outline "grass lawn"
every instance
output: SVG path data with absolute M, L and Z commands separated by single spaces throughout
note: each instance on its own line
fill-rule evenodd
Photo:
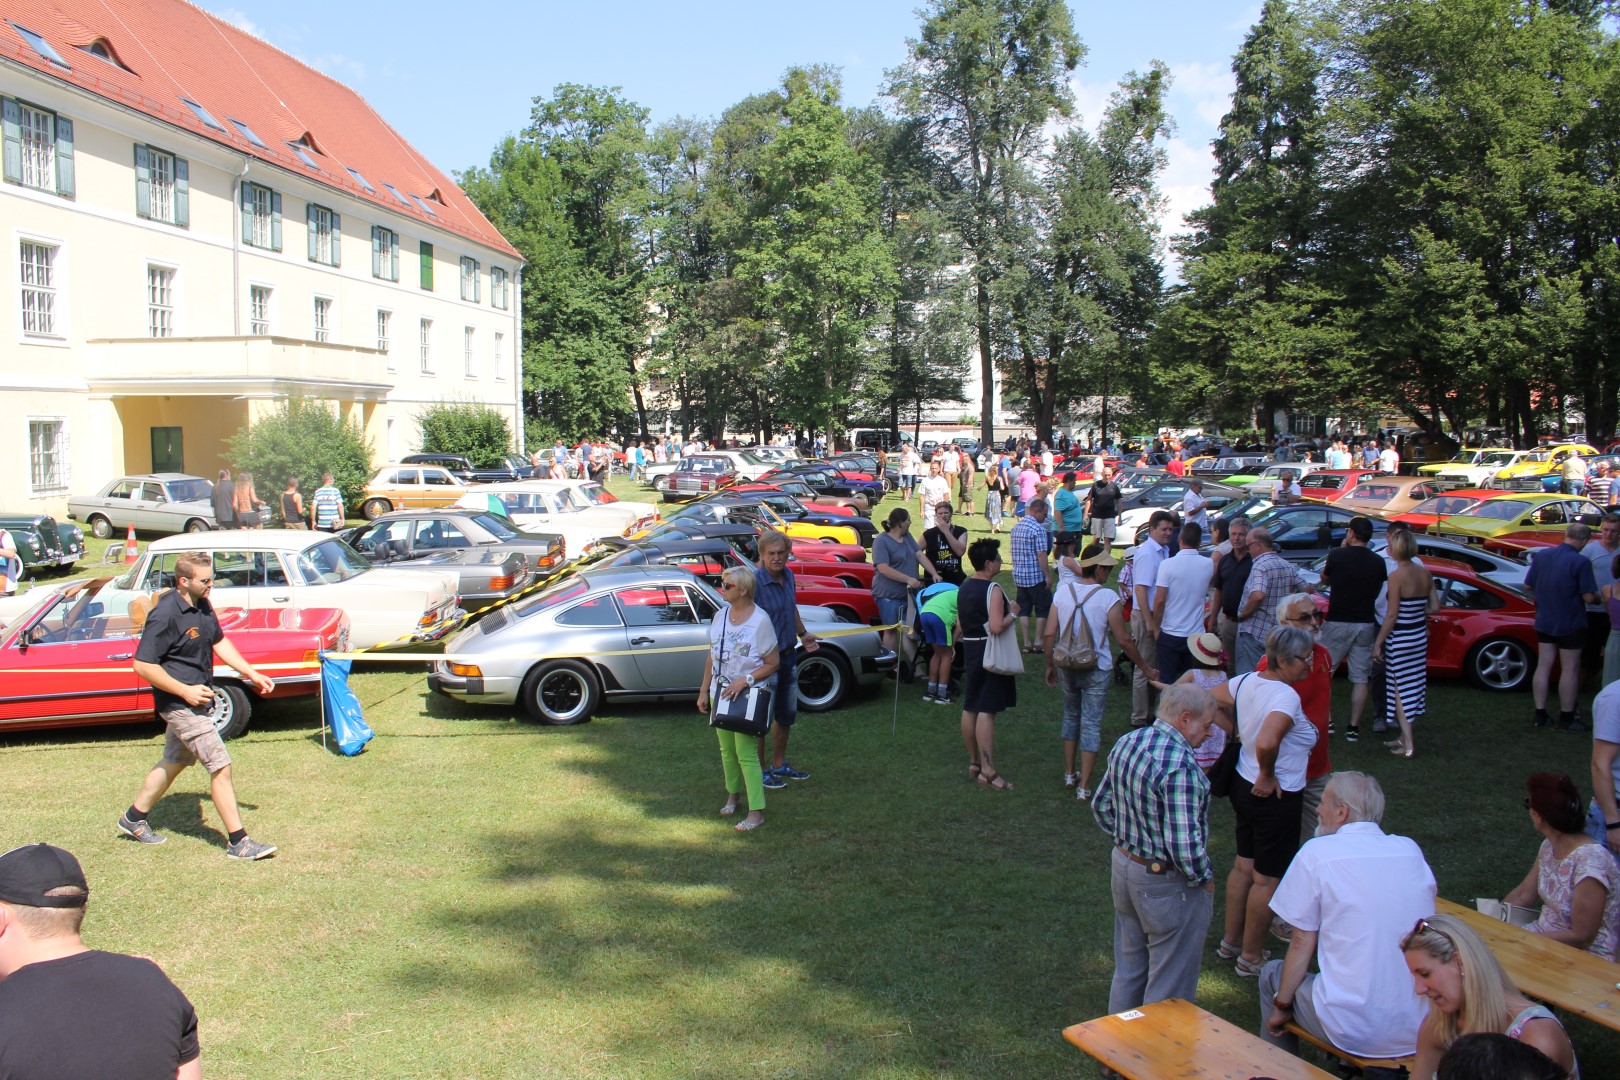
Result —
M 541 728 L 515 715 L 429 696 L 419 673 L 373 668 L 352 678 L 378 737 L 358 759 L 321 752 L 313 700 L 261 706 L 251 732 L 231 745 L 246 819 L 255 837 L 281 846 L 274 860 L 230 864 L 201 771 L 191 770 L 152 815 L 170 843 L 149 849 L 116 838 L 112 824 L 161 748 L 156 725 L 0 738 L 7 799 L 0 848 L 45 839 L 78 853 L 92 881 L 89 944 L 154 957 L 197 1004 L 209 1077 L 1044 1077 L 1096 1075 L 1091 1062 L 1060 1040 L 1061 1027 L 1104 1013 L 1112 965 L 1107 836 L 1062 787 L 1057 695 L 1027 675 L 1000 728 L 999 763 L 1017 790 L 992 792 L 968 783 L 955 710 L 920 703 L 920 687 L 903 687 L 895 721 L 893 689 L 799 723 L 789 756 L 814 778 L 769 795 L 766 828 L 739 837 L 717 813 L 724 797 L 715 740 L 695 711 L 645 706 L 612 707 L 581 728 Z M 1412 761 L 1393 759 L 1376 740 L 1333 745 L 1335 765 L 1374 772 L 1390 796 L 1386 827 L 1422 843 L 1446 897 L 1500 896 L 1522 878 L 1539 844 L 1520 805 L 1525 774 L 1542 768 L 1569 772 L 1585 790 L 1590 740 L 1530 728 L 1528 695 L 1496 695 L 1438 683 Z M 1211 933 L 1199 1003 L 1251 1029 L 1258 1023 L 1255 986 L 1215 959 Z M 1614 1033 L 1574 1019 L 1568 1024 L 1588 1077 L 1620 1075 Z M 1221 803 L 1211 810 L 1218 874 L 1231 865 L 1231 812 Z M 1129 693 L 1111 692 L 1105 736 L 1125 731 Z

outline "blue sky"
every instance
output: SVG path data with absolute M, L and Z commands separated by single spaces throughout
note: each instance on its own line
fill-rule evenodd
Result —
M 537 2 L 504 5 L 498 23 L 457 17 L 458 10 L 407 0 L 381 5 L 333 3 L 329 0 L 201 0 L 201 5 L 353 87 L 415 146 L 446 171 L 485 164 L 497 140 L 526 126 L 532 99 L 565 82 L 622 87 L 625 95 L 648 109 L 654 122 L 676 116 L 711 117 L 750 94 L 775 86 L 788 66 L 820 62 L 841 66 L 847 102 L 864 105 L 876 99 L 886 70 L 900 63 L 919 24 L 914 0 L 823 0 L 817 5 L 699 0 L 676 5 L 628 0 L 596 4 Z M 1170 205 L 1166 231 L 1179 228 L 1179 215 L 1206 202 L 1211 165 L 1209 146 L 1231 91 L 1230 60 L 1260 9 L 1259 3 L 1138 0 L 1134 3 L 1070 0 L 1076 27 L 1090 54 L 1074 78 L 1077 106 L 1088 125 L 1095 123 L 1119 77 L 1157 58 L 1169 65 L 1175 77 L 1169 103 L 1179 128 L 1162 183 Z

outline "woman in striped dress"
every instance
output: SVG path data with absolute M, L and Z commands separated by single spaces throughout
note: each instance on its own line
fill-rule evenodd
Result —
M 1386 744 L 1396 756 L 1412 757 L 1414 750 L 1412 723 L 1426 711 L 1426 662 L 1429 613 L 1438 607 L 1432 575 L 1416 558 L 1416 542 L 1409 529 L 1391 529 L 1388 538 L 1388 554 L 1398 562 L 1387 581 L 1388 608 L 1374 648 L 1374 661 L 1384 661 L 1386 684 L 1386 721 L 1398 723 L 1400 736 Z

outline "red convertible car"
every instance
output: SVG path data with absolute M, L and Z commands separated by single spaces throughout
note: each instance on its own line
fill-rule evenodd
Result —
M 131 603 L 147 594 L 116 589 L 106 577 L 72 584 L 41 599 L 0 633 L 0 732 L 128 722 L 155 718 L 151 687 L 134 674 L 132 663 L 145 615 L 144 605 Z M 342 651 L 348 647 L 349 619 L 343 611 L 328 608 L 256 609 L 218 608 L 217 613 L 223 630 L 250 664 L 266 667 L 277 698 L 318 692 L 319 668 L 280 668 L 271 665 L 315 663 L 321 650 Z M 234 738 L 248 729 L 254 694 L 234 671 L 221 664 L 215 667 L 213 720 L 223 738 Z
M 1537 654 L 1537 640 L 1534 628 L 1535 606 L 1528 596 L 1513 587 L 1479 575 L 1463 563 L 1426 556 L 1419 561 L 1432 572 L 1442 607 L 1430 616 L 1427 669 L 1430 676 L 1463 677 L 1485 689 L 1508 691 L 1526 687 L 1534 670 Z M 1321 594 L 1317 594 L 1319 607 L 1327 602 Z

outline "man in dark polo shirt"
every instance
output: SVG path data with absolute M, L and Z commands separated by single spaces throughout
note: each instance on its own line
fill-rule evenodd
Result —
M 41 842 L 0 854 L 0 1077 L 28 1080 L 47 1077 L 116 1077 L 122 1080 L 195 1080 L 201 1076 L 196 1011 L 184 995 L 150 960 L 86 948 L 80 935 L 90 892 L 80 863 L 68 852 Z
M 261 694 L 271 693 L 275 684 L 245 661 L 234 645 L 224 638 L 208 597 L 214 581 L 210 555 L 196 552 L 181 555 L 176 562 L 176 588 L 162 593 L 148 615 L 134 659 L 134 672 L 153 686 L 156 711 L 167 727 L 162 759 L 149 773 L 133 803 L 117 822 L 119 831 L 144 844 L 160 844 L 167 839 L 153 831 L 146 817 L 177 777 L 191 764 L 199 761 L 209 773 L 212 800 L 228 833 L 227 857 L 239 860 L 257 860 L 273 854 L 277 848 L 251 840 L 243 827 L 230 774 L 230 758 L 209 714 L 214 694 L 211 684 L 215 656 L 248 679 Z
M 1223 652 L 1228 656 L 1228 673 L 1234 672 L 1236 657 L 1236 640 L 1239 611 L 1245 598 L 1244 589 L 1253 564 L 1247 545 L 1250 524 L 1247 516 L 1238 516 L 1231 521 L 1229 527 L 1230 550 L 1221 555 L 1212 580 L 1211 611 L 1214 615 L 1212 632 L 1216 632 L 1220 638 Z
M 1359 728 L 1366 705 L 1372 668 L 1372 656 L 1378 629 L 1374 616 L 1374 605 L 1388 574 L 1384 561 L 1367 546 L 1374 532 L 1369 518 L 1357 516 L 1351 520 L 1342 546 L 1329 551 L 1322 574 L 1322 586 L 1331 588 L 1327 613 L 1319 641 L 1330 653 L 1333 671 L 1348 657 L 1351 686 L 1351 708 L 1345 739 L 1352 742 L 1359 740 Z
M 1564 542 L 1534 554 L 1524 583 L 1536 606 L 1535 625 L 1539 646 L 1538 664 L 1533 678 L 1534 724 L 1539 727 L 1551 722 L 1546 709 L 1552 669 L 1555 659 L 1560 665 L 1559 695 L 1561 712 L 1556 726 L 1559 731 L 1586 731 L 1586 725 L 1575 720 L 1574 712 L 1581 673 L 1581 656 L 1588 630 L 1586 604 L 1597 602 L 1599 595 L 1591 562 L 1581 552 L 1591 537 L 1590 527 L 1576 522 L 1567 527 Z
M 802 643 L 807 653 L 815 653 L 820 648 L 815 635 L 807 631 L 797 609 L 795 577 L 787 565 L 791 542 L 785 534 L 775 530 L 765 530 L 759 539 L 760 565 L 756 568 L 754 602 L 767 616 L 777 637 L 780 661 L 772 686 L 773 729 L 771 754 L 767 761 L 764 740 L 759 741 L 764 786 L 773 790 L 785 787 L 788 780 L 808 780 L 811 774 L 795 768 L 784 758 L 790 733 L 796 719 L 798 696 L 795 641 Z

